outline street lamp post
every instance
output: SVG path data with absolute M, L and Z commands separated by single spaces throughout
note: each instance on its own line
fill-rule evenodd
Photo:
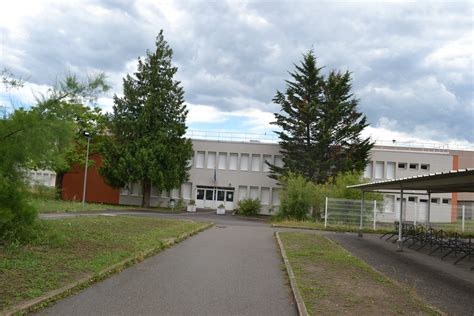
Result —
M 85 131 L 84 130 L 83 134 L 86 138 L 87 136 L 87 148 L 86 152 L 85 169 L 84 177 L 83 192 L 82 202 L 83 206 L 85 204 L 86 190 L 87 179 L 88 165 L 89 148 L 91 135 L 89 132 Z

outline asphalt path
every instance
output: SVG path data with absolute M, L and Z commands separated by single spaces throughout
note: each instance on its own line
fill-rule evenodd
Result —
M 45 315 L 235 315 L 296 315 L 297 311 L 290 292 L 273 235 L 275 231 L 299 231 L 295 229 L 273 228 L 264 220 L 252 220 L 230 215 L 221 216 L 211 212 L 186 213 L 174 214 L 140 211 L 107 211 L 95 213 L 72 213 L 42 214 L 41 217 L 51 219 L 78 216 L 104 215 L 108 216 L 127 215 L 185 219 L 216 223 L 215 227 L 205 231 L 79 293 L 60 301 L 55 305 L 40 312 Z M 353 254 L 389 277 L 415 290 L 422 299 L 450 315 L 474 315 L 474 271 L 470 271 L 472 260 L 454 266 L 451 260 L 442 261 L 437 257 L 407 249 L 402 253 L 395 251 L 397 246 L 379 239 L 377 235 L 366 234 L 363 239 L 352 233 L 337 233 L 323 232 L 326 236 L 336 241 Z M 323 233 L 317 231 L 299 230 L 308 233 Z
M 282 266 L 282 261 L 273 235 L 274 231 L 267 223 L 259 220 L 243 220 L 235 216 L 217 216 L 213 214 L 200 213 L 191 215 L 185 214 L 161 214 L 133 211 L 133 215 L 191 219 L 202 221 L 213 221 L 216 226 L 178 244 L 101 282 L 97 283 L 77 294 L 64 299 L 52 306 L 39 312 L 40 315 L 298 315 Z M 105 212 L 109 217 L 128 212 Z M 56 214 L 54 218 L 68 217 L 70 214 Z M 47 215 L 42 218 L 52 218 Z

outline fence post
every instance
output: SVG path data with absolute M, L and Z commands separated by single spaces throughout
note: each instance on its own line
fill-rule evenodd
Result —
M 413 221 L 415 226 L 417 225 L 418 209 L 418 204 L 419 206 L 418 202 L 415 202 L 414 217 L 414 221 Z
M 462 231 L 464 234 L 465 228 L 465 205 L 462 205 Z
M 325 200 L 325 221 L 324 225 L 325 229 L 327 227 L 328 213 L 328 197 L 326 197 Z
M 376 215 L 377 201 L 375 200 L 374 199 L 373 215 L 373 229 L 375 232 L 376 228 Z

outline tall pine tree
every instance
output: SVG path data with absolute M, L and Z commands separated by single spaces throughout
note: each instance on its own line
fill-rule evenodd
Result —
M 192 155 L 192 142 L 184 137 L 186 130 L 185 120 L 188 112 L 184 103 L 183 90 L 179 82 L 173 79 L 178 67 L 172 67 L 172 50 L 164 39 L 162 30 L 156 39 L 156 48 L 154 52 L 147 51 L 146 57 L 138 60 L 138 69 L 134 76 L 128 75 L 124 78 L 123 85 L 124 93 L 123 97 L 114 96 L 114 102 L 113 113 L 110 119 L 110 138 L 104 145 L 103 151 L 104 161 L 101 171 L 107 182 L 116 187 L 123 187 L 130 183 L 141 183 L 143 190 L 142 207 L 150 207 L 150 192 L 152 184 L 158 191 L 178 188 L 188 177 L 188 162 Z
M 277 133 L 279 137 L 284 166 L 270 165 L 272 177 L 277 178 L 290 172 L 301 174 L 307 179 L 319 183 L 324 183 L 330 177 L 342 172 L 363 170 L 367 162 L 369 153 L 373 145 L 369 138 L 363 139 L 360 134 L 363 129 L 368 126 L 366 117 L 357 110 L 358 101 L 351 92 L 351 73 L 332 71 L 325 78 L 318 67 L 313 51 L 309 52 L 303 56 L 303 60 L 300 65 L 295 65 L 296 70 L 290 73 L 292 80 L 286 81 L 286 89 L 284 93 L 278 91 L 273 101 L 281 106 L 281 111 L 275 114 L 276 121 L 272 123 L 282 128 Z

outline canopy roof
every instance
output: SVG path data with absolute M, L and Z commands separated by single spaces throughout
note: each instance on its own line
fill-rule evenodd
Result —
M 397 179 L 373 182 L 349 186 L 347 188 L 355 188 L 364 191 L 391 190 L 418 190 L 427 191 L 433 193 L 467 192 L 474 192 L 474 168 L 469 168 L 467 169 L 462 169 L 425 175 L 421 175 Z

